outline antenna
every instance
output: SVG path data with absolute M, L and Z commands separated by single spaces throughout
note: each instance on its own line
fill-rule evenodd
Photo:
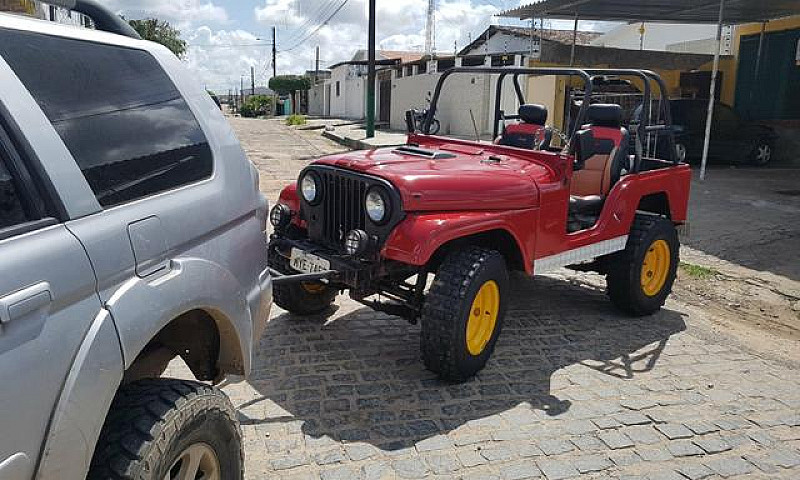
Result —
M 429 0 L 428 5 L 426 29 L 425 55 L 430 57 L 435 54 L 435 24 L 436 0 Z

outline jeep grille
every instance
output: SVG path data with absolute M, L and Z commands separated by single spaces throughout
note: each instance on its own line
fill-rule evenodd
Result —
M 350 175 L 342 175 L 337 172 L 328 170 L 324 171 L 318 171 L 323 185 L 322 217 L 322 236 L 320 240 L 328 246 L 337 250 L 342 250 L 344 237 L 350 230 L 357 229 L 365 230 L 366 224 L 365 200 L 367 184 L 363 181 Z

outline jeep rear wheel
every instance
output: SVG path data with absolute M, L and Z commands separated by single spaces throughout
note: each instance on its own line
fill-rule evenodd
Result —
M 290 313 L 297 315 L 312 315 L 321 313 L 327 310 L 334 301 L 338 291 L 320 282 L 298 282 L 294 283 L 273 285 L 273 295 L 274 301 L 277 305 Z M 269 253 L 269 266 L 283 273 L 292 271 L 286 259 L 282 256 L 274 252 Z
M 87 479 L 146 480 L 234 480 L 243 478 L 243 457 L 240 432 L 235 410 L 225 394 L 215 388 L 196 382 L 167 379 L 148 379 L 125 385 L 118 391 L 102 430 L 92 461 Z
M 505 261 L 499 252 L 482 248 L 473 247 L 450 253 L 440 266 L 432 286 L 426 297 L 422 315 L 421 350 L 425 366 L 445 380 L 458 382 L 468 379 L 483 368 L 491 355 L 500 334 L 507 304 L 509 279 Z
M 636 216 L 627 242 L 626 249 L 613 257 L 610 263 L 607 278 L 607 286 L 610 299 L 616 306 L 627 313 L 637 316 L 649 315 L 659 310 L 664 304 L 672 289 L 679 261 L 679 243 L 677 233 L 671 221 L 660 216 L 640 214 Z

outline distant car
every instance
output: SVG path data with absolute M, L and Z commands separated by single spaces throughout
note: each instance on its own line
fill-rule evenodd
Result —
M 774 130 L 766 125 L 745 121 L 729 106 L 716 102 L 714 110 L 709 153 L 710 161 L 739 164 L 766 165 L 772 160 L 778 136 Z M 681 161 L 698 162 L 702 156 L 708 103 L 707 100 L 678 99 L 670 101 L 675 139 L 678 156 Z

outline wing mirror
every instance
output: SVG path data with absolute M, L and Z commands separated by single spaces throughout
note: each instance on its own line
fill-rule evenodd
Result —
M 595 154 L 595 144 L 592 130 L 586 129 L 575 132 L 574 141 L 573 153 L 575 157 L 573 168 L 573 171 L 582 170 L 585 166 L 585 162 Z

